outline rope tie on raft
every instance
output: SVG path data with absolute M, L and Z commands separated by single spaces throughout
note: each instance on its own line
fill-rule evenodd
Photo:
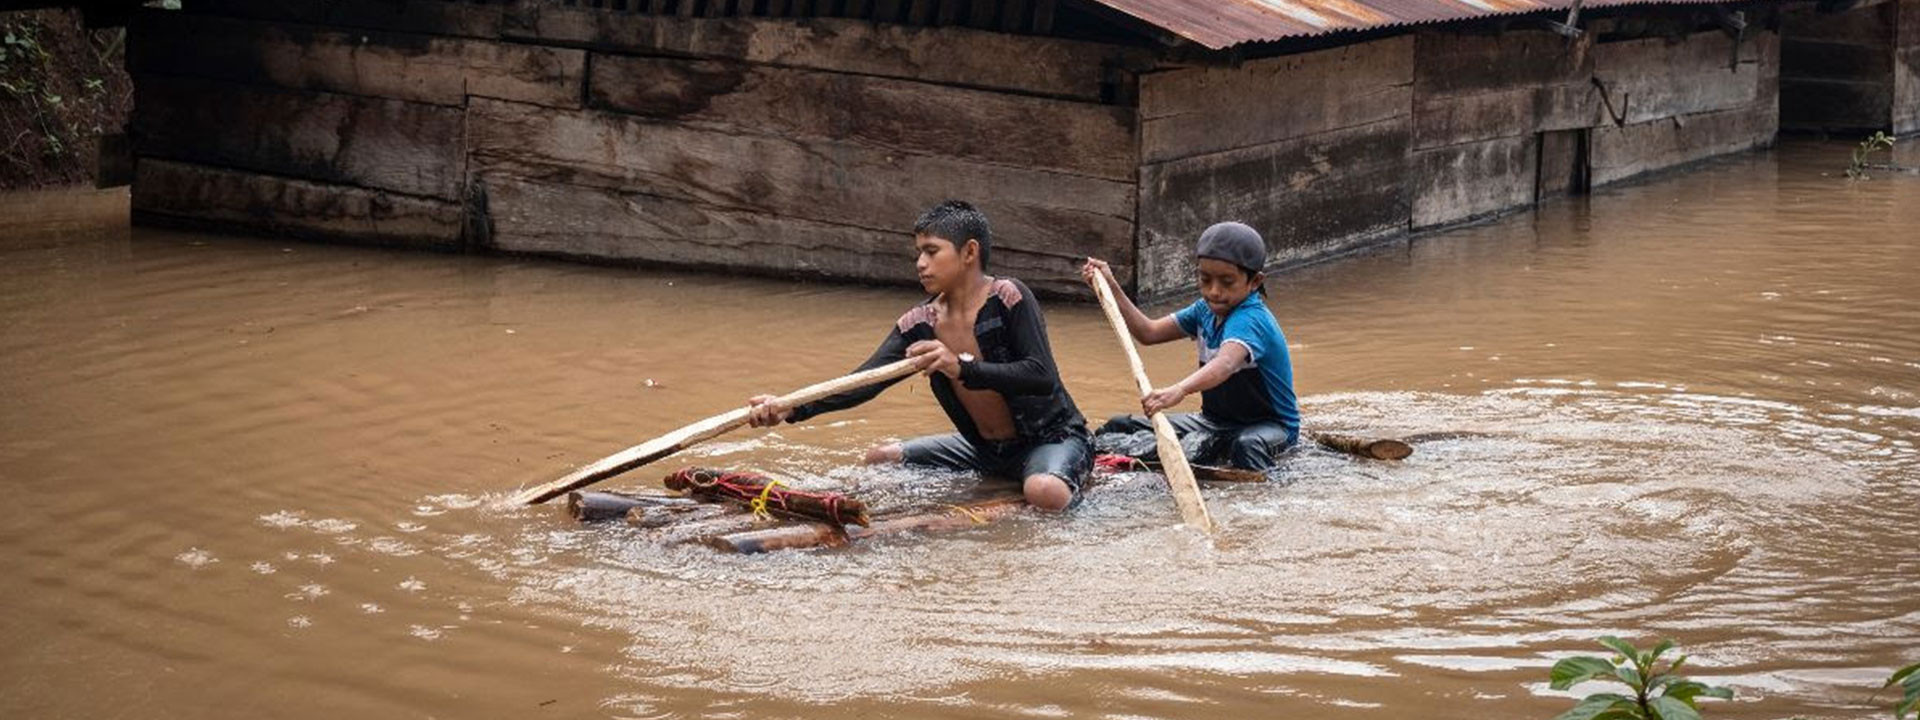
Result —
M 702 471 L 690 468 L 676 473 L 692 487 L 712 494 L 723 495 L 746 501 L 754 517 L 771 521 L 773 508 L 793 513 L 790 503 L 791 498 L 804 497 L 817 501 L 827 512 L 832 522 L 842 526 L 852 523 L 856 520 L 846 515 L 844 508 L 845 496 L 835 493 L 819 493 L 796 490 L 783 481 L 744 472 L 724 472 Z M 776 491 L 776 485 L 785 488 Z

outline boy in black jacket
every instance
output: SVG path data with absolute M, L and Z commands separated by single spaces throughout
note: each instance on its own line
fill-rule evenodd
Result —
M 867 464 L 898 462 L 931 465 L 1022 481 L 1026 501 L 1049 512 L 1063 510 L 1075 500 L 1091 468 L 1092 448 L 1084 419 L 1060 381 L 1040 309 L 1030 290 L 1018 280 L 985 275 L 991 243 L 990 229 L 983 213 L 963 201 L 948 201 L 926 211 L 914 226 L 918 281 L 933 296 L 907 311 L 859 371 L 915 357 L 957 433 L 924 437 L 873 448 L 866 455 Z M 770 394 L 752 397 L 750 422 L 758 427 L 805 420 L 820 414 L 857 406 L 879 395 L 891 382 L 837 395 L 794 408 L 781 407 Z

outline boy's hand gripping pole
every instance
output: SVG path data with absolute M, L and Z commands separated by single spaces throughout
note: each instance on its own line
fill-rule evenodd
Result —
M 1158 455 L 1178 509 L 1185 523 L 1210 535 L 1215 531 L 1215 526 L 1202 500 L 1195 477 L 1171 424 L 1162 412 L 1155 412 L 1150 418 L 1155 433 Z M 1092 286 L 1106 316 L 1127 358 L 1141 397 L 1151 394 L 1153 389 L 1107 281 L 1105 274 L 1101 273 Z

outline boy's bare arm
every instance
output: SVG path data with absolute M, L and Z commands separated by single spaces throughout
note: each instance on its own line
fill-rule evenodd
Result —
M 1149 345 L 1164 343 L 1186 337 L 1171 314 L 1157 319 L 1147 317 L 1131 300 L 1119 285 L 1108 264 L 1104 261 L 1089 257 L 1082 269 L 1083 280 L 1090 285 L 1095 282 L 1107 283 L 1130 333 L 1137 342 Z
M 1228 342 L 1223 344 L 1214 358 L 1190 375 L 1173 385 L 1153 391 L 1142 399 L 1142 409 L 1148 415 L 1176 406 L 1190 394 L 1206 391 L 1218 386 L 1244 366 L 1250 356 L 1247 348 L 1239 342 Z

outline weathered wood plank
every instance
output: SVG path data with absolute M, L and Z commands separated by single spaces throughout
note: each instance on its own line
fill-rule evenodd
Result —
M 1603 82 L 1618 112 L 1624 103 L 1626 124 L 1642 123 L 1658 118 L 1739 108 L 1754 103 L 1759 94 L 1760 64 L 1749 57 L 1733 65 L 1734 41 L 1721 31 L 1711 31 L 1690 35 L 1682 42 L 1674 43 L 1660 37 L 1599 44 L 1594 47 L 1594 75 Z
M 1413 38 L 1403 36 L 1343 47 L 1248 62 L 1238 67 L 1196 67 L 1143 74 L 1139 79 L 1142 162 L 1159 162 L 1305 136 L 1333 129 L 1372 123 L 1408 113 L 1413 74 Z
M 1893 95 L 1894 101 L 1892 122 L 1893 132 L 1901 135 L 1920 133 L 1920 0 L 1900 0 L 1897 10 L 1897 27 L 1895 45 L 1895 61 L 1893 69 Z
M 461 109 L 392 100 L 325 93 L 277 90 L 199 79 L 146 75 L 136 77 L 136 106 L 132 118 L 138 155 L 283 175 L 459 201 L 465 168 L 463 114 Z
M 1475 93 L 1572 82 L 1584 83 L 1593 70 L 1590 36 L 1571 43 L 1560 35 L 1545 31 L 1513 30 L 1496 34 L 1472 33 L 1435 29 L 1418 32 L 1414 54 L 1416 93 L 1428 96 Z
M 1584 129 L 1545 132 L 1540 135 L 1539 160 L 1534 196 L 1535 202 L 1576 192 L 1583 192 L 1591 185 L 1587 167 L 1589 130 Z
M 367 31 L 344 32 L 322 31 L 304 25 L 250 21 L 179 13 L 142 13 L 129 52 L 129 66 L 136 72 L 184 75 L 305 90 L 315 90 L 446 105 L 463 105 L 469 94 L 561 107 L 578 107 L 584 80 L 585 51 L 459 38 Z
M 1421 149 L 1598 124 L 1601 104 L 1590 82 L 1593 66 L 1589 35 L 1573 43 L 1549 32 L 1521 31 L 1490 35 L 1427 30 L 1417 36 L 1414 64 L 1417 69 L 1413 95 L 1414 148 Z
M 1099 102 L 1107 67 L 1145 65 L 1148 56 L 1139 50 L 1101 44 L 955 28 L 919 28 L 842 19 L 816 18 L 796 22 L 745 18 L 708 19 L 620 15 L 560 7 L 529 7 L 520 9 L 507 33 L 512 37 L 543 43 L 563 43 L 637 54 L 662 54 L 749 61 L 753 63 L 873 75 Z
M 1269 247 L 1269 264 L 1278 265 L 1323 255 L 1406 232 L 1409 221 L 1408 177 L 1409 124 L 1405 116 L 1272 144 L 1142 166 L 1137 278 L 1140 291 L 1148 296 L 1191 291 L 1192 243 L 1206 226 L 1224 220 L 1244 221 L 1261 232 Z
M 184 12 L 281 22 L 492 39 L 500 37 L 507 9 L 505 4 L 484 5 L 449 2 L 396 2 L 392 0 L 274 0 L 268 3 L 257 0 L 193 0 L 184 4 Z M 144 10 L 145 13 L 166 13 L 182 11 Z
M 470 140 L 477 169 L 506 168 L 523 177 L 638 192 L 744 212 L 768 213 L 898 233 L 926 208 L 950 196 L 976 201 L 992 219 L 997 245 L 1067 254 L 1113 255 L 1130 244 L 1134 203 L 1131 183 L 872 148 L 854 143 L 731 133 L 593 111 L 558 111 L 522 104 L 476 98 L 468 113 Z
M 1592 136 L 1592 180 L 1596 186 L 1717 156 L 1763 146 L 1772 142 L 1775 117 L 1773 107 L 1763 105 L 1670 118 L 1624 127 L 1603 126 L 1594 130 Z
M 354 187 L 304 181 L 149 158 L 140 160 L 130 202 L 137 222 L 258 233 L 277 237 L 438 249 L 461 248 L 464 213 L 458 204 Z
M 1537 140 L 1530 134 L 1417 151 L 1412 155 L 1412 228 L 1420 229 L 1464 221 L 1532 204 L 1536 190 Z
M 857 142 L 877 147 L 1099 177 L 1131 183 L 1136 167 L 1132 112 L 1127 108 L 968 89 L 895 79 L 751 65 L 729 61 L 595 55 L 588 93 L 594 107 L 635 114 L 656 120 L 716 126 L 731 131 Z
M 490 173 L 475 180 L 486 188 L 492 246 L 504 251 L 742 270 L 782 276 L 816 276 L 892 284 L 914 283 L 910 236 L 904 229 L 890 232 L 763 213 L 739 211 L 622 190 L 568 185 Z M 989 271 L 1019 277 L 1037 290 L 1054 294 L 1087 294 L 1078 274 L 1079 258 L 1028 253 L 996 244 Z M 1116 273 L 1131 269 L 1116 265 Z

